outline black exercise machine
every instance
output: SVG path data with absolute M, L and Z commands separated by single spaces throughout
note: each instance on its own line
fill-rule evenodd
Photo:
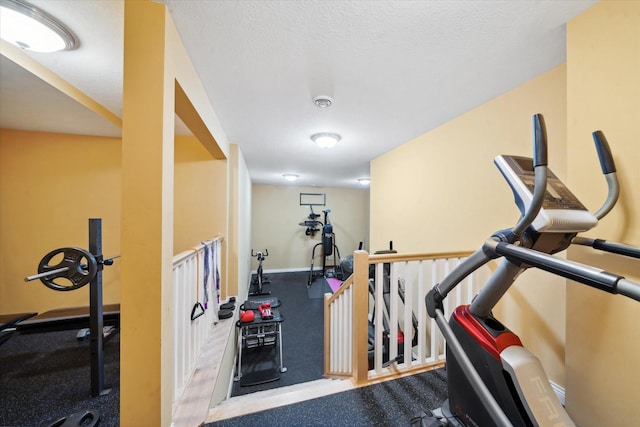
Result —
M 404 363 L 404 340 L 410 338 L 412 347 L 416 346 L 418 342 L 418 321 L 412 309 L 411 311 L 412 319 L 412 328 L 411 335 L 402 330 L 402 325 L 399 324 L 397 342 L 398 351 L 396 358 L 390 359 L 390 334 L 389 319 L 391 311 L 391 263 L 384 263 L 382 271 L 382 291 L 384 306 L 382 320 L 383 324 L 382 343 L 383 347 L 382 356 L 383 367 L 387 367 L 394 363 Z M 368 325 L 368 366 L 369 370 L 374 369 L 375 343 L 375 312 L 377 308 L 374 304 L 371 310 L 371 319 Z M 369 266 L 369 275 L 368 286 L 371 299 L 375 302 L 376 288 L 376 279 L 375 264 Z M 405 297 L 404 282 L 398 279 L 398 295 L 402 303 L 405 304 Z M 393 242 L 389 241 L 389 249 L 376 251 L 373 255 L 386 254 L 394 254 L 398 252 L 393 249 Z
M 324 216 L 324 223 L 320 221 L 315 221 L 321 225 L 322 225 L 322 235 L 321 242 L 314 245 L 312 250 L 311 263 L 308 282 L 307 286 L 311 286 L 317 275 L 314 271 L 315 252 L 318 247 L 322 245 L 322 268 L 320 276 L 324 276 L 327 267 L 326 262 L 326 258 L 333 255 L 333 268 L 335 269 L 336 277 L 341 279 L 340 266 L 337 261 L 340 259 L 339 249 L 335 243 L 335 235 L 333 231 L 333 226 L 330 222 L 328 216 L 331 210 L 327 209 L 323 210 Z
M 577 198 L 547 167 L 546 133 L 542 116 L 537 114 L 534 118 L 534 157 L 497 156 L 495 163 L 513 191 L 521 216 L 515 227 L 496 232 L 473 254 L 460 264 L 427 294 L 425 301 L 429 316 L 435 319 L 447 342 L 446 360 L 448 383 L 448 399 L 442 407 L 420 420 L 421 425 L 432 427 L 449 425 L 458 426 L 574 426 L 573 422 L 553 391 L 540 361 L 522 346 L 519 338 L 493 317 L 492 310 L 520 274 L 528 268 L 537 268 L 613 294 L 620 294 L 640 302 L 640 285 L 615 274 L 583 264 L 552 256 L 574 244 L 584 245 L 612 253 L 640 259 L 640 248 L 598 240 L 581 238 L 576 234 L 592 229 L 615 205 L 619 190 L 615 167 L 608 144 L 601 131 L 596 131 L 593 135 L 602 170 L 608 182 L 608 196 L 602 207 L 594 214 L 590 213 Z M 456 309 L 448 322 L 444 315 L 443 300 L 464 279 L 489 261 L 501 257 L 502 261 L 470 305 L 461 306 Z
M 318 226 L 322 225 L 322 222 L 317 219 L 321 216 L 313 211 L 313 206 L 309 204 L 310 212 L 307 220 L 299 223 L 298 225 L 306 227 L 305 234 L 307 236 L 314 237 L 319 230 Z
M 263 290 L 263 285 L 270 283 L 268 279 L 263 274 L 263 262 L 265 258 L 269 256 L 267 248 L 264 252 L 258 251 L 255 255 L 252 248 L 251 252 L 251 256 L 257 258 L 258 262 L 258 265 L 256 277 L 253 279 L 251 284 L 254 290 L 253 291 L 250 289 L 249 295 L 252 296 L 269 295 L 271 292 Z

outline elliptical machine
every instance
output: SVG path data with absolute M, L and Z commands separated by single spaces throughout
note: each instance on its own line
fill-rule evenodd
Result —
M 524 270 L 537 268 L 613 294 L 620 294 L 640 302 L 640 285 L 615 274 L 586 265 L 551 256 L 575 244 L 590 246 L 596 249 L 640 259 L 640 249 L 626 245 L 578 237 L 577 233 L 592 229 L 615 205 L 619 191 L 615 167 L 608 144 L 602 132 L 596 131 L 593 135 L 602 170 L 608 182 L 608 197 L 596 214 L 591 214 L 560 180 L 547 167 L 546 135 L 543 117 L 538 114 L 533 117 L 534 157 L 498 156 L 494 162 L 512 189 L 522 215 L 515 227 L 497 232 L 429 292 L 425 299 L 428 315 L 435 319 L 447 342 L 447 356 L 448 398 L 441 407 L 421 419 L 422 426 L 571 426 L 575 425 L 553 391 L 540 361 L 522 346 L 519 338 L 492 316 L 492 309 Z M 505 257 L 470 305 L 461 306 L 455 309 L 448 323 L 444 315 L 443 300 L 465 278 L 492 259 Z

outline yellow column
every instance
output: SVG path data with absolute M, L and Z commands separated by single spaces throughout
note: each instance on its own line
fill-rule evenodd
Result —
M 171 419 L 171 380 L 170 325 L 162 325 L 170 315 L 171 305 L 166 303 L 172 279 L 173 233 L 173 189 L 174 79 L 168 72 L 165 43 L 166 10 L 164 5 L 148 1 L 126 0 L 124 12 L 124 70 L 122 159 L 121 297 L 120 425 L 125 426 L 169 426 Z

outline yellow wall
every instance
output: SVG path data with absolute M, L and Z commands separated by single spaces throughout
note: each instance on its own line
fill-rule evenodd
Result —
M 498 154 L 532 155 L 532 117 L 536 112 L 544 115 L 548 129 L 550 167 L 561 178 L 566 178 L 566 68 L 562 65 L 374 160 L 371 165 L 371 239 L 373 248 L 384 247 L 390 239 L 398 251 L 404 253 L 476 250 L 494 231 L 513 226 L 519 217 L 519 212 L 513 201 L 512 192 L 493 163 L 493 158 Z M 565 289 L 564 281 L 541 272 L 527 271 L 495 310 L 497 317 L 504 321 L 543 362 L 551 381 L 564 385 L 564 311 Z
M 211 155 L 194 136 L 176 136 L 175 143 L 174 196 L 174 242 L 173 247 L 174 255 L 198 244 L 203 239 L 226 234 L 226 209 L 219 203 L 227 198 L 227 161 L 213 159 Z
M 615 209 L 588 235 L 640 246 L 640 171 L 638 164 L 640 155 L 640 1 L 602 1 L 570 22 L 567 31 L 568 47 L 567 66 L 568 92 L 568 176 L 571 187 L 577 191 L 590 209 L 598 209 L 606 195 L 606 187 L 594 150 L 590 132 L 600 129 L 605 133 L 614 155 L 621 187 L 620 199 Z M 640 374 L 638 362 L 640 355 L 640 304 L 620 296 L 609 295 L 571 282 L 567 290 L 567 410 L 580 426 L 636 426 L 640 417 L 639 394 Z M 640 261 L 604 255 L 595 251 L 578 248 L 570 251 L 570 257 L 621 275 L 640 283 Z
M 72 246 L 88 249 L 88 218 L 103 218 L 103 253 L 106 257 L 119 255 L 120 247 L 121 143 L 120 138 L 34 132 L 2 129 L 0 133 L 0 189 L 2 209 L 0 213 L 0 252 L 2 261 L 0 287 L 0 313 L 29 311 L 42 312 L 56 308 L 88 305 L 88 286 L 73 292 L 57 292 L 46 287 L 39 281 L 24 283 L 23 277 L 37 273 L 38 262 L 47 252 L 61 247 Z M 226 214 L 219 201 L 226 199 L 226 161 L 214 159 L 194 137 L 178 136 L 176 140 L 174 242 L 174 253 L 178 253 L 199 243 L 204 238 L 225 234 Z M 105 304 L 120 302 L 120 263 L 117 259 L 114 265 L 103 269 L 103 290 Z
M 314 206 L 314 212 L 322 215 L 317 220 L 324 221 L 322 210 L 330 209 L 329 218 L 336 236 L 335 241 L 342 257 L 349 255 L 358 248 L 359 241 L 363 241 L 368 245 L 368 189 L 323 188 L 313 187 L 258 185 L 254 185 L 252 200 L 252 232 L 251 247 L 243 256 L 250 257 L 250 250 L 258 251 L 268 249 L 269 255 L 263 266 L 265 270 L 310 269 L 312 247 L 321 241 L 321 232 L 316 233 L 314 237 L 304 235 L 306 228 L 297 224 L 306 221 L 310 212 L 309 206 L 300 206 L 300 193 L 326 193 L 326 206 Z M 322 250 L 319 246 L 315 251 L 316 257 L 314 267 L 322 267 Z M 257 270 L 257 262 L 254 257 L 251 264 L 253 270 Z M 327 265 L 333 265 L 333 258 L 327 258 Z M 387 243 L 381 249 L 386 248 Z
M 41 311 L 53 308 L 87 304 L 86 288 L 69 294 L 51 291 L 36 283 L 25 285 L 21 278 L 33 273 L 38 261 L 49 249 L 70 245 L 87 247 L 87 218 L 103 217 L 104 255 L 123 254 L 114 266 L 107 268 L 104 275 L 105 303 L 121 301 L 121 357 L 128 362 L 121 366 L 120 418 L 122 425 L 169 425 L 171 418 L 172 327 L 171 322 L 172 301 L 170 297 L 172 256 L 202 239 L 227 232 L 229 171 L 225 158 L 229 150 L 229 144 L 164 6 L 153 2 L 127 0 L 125 6 L 125 83 L 122 121 L 46 70 L 39 69 L 38 74 L 70 96 L 123 128 L 123 138 L 102 138 L 72 135 L 40 134 L 0 129 L 0 312 Z M 245 208 L 251 195 L 247 169 L 240 161 L 240 183 L 235 196 Z M 174 119 L 176 114 L 191 128 L 206 151 L 199 148 L 193 137 L 179 137 L 174 142 Z M 249 222 L 246 215 L 238 223 L 237 244 L 249 248 Z M 243 266 L 229 266 L 247 274 L 248 264 Z M 40 290 L 27 293 L 25 286 L 35 286 Z M 222 249 L 238 250 L 225 242 Z M 226 285 L 226 267 L 221 282 Z
M 108 257 L 120 254 L 120 233 L 121 143 L 119 138 L 43 133 L 0 129 L 0 313 L 13 313 L 25 311 L 41 312 L 56 308 L 89 305 L 89 286 L 70 292 L 53 291 L 38 281 L 24 283 L 23 278 L 37 273 L 37 266 L 44 255 L 54 249 L 70 246 L 88 249 L 88 218 L 102 218 L 103 231 L 103 254 Z M 106 267 L 103 272 L 104 303 L 120 302 L 120 263 L 117 259 L 113 266 Z

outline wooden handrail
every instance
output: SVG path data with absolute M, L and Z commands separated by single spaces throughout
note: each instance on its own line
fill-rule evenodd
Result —
M 339 368 L 332 371 L 329 362 L 331 342 L 330 329 L 332 322 L 330 311 L 332 306 L 340 303 L 340 296 L 346 296 L 346 292 L 351 292 L 350 299 L 351 314 L 349 316 L 352 331 L 350 342 L 351 362 L 351 377 L 356 384 L 363 385 L 367 383 L 373 378 L 379 379 L 387 376 L 433 368 L 444 363 L 440 356 L 434 355 L 432 360 L 428 366 L 423 364 L 409 365 L 400 372 L 393 368 L 386 368 L 381 372 L 376 371 L 372 378 L 369 368 L 368 339 L 369 329 L 368 325 L 369 299 L 369 271 L 371 265 L 386 263 L 402 263 L 459 259 L 469 257 L 474 251 L 458 251 L 431 253 L 398 254 L 398 253 L 370 255 L 365 251 L 354 251 L 354 271 L 332 295 L 325 294 L 325 373 L 332 376 L 341 375 L 350 375 Z M 490 269 L 496 268 L 492 262 L 487 264 Z
M 473 251 L 454 251 L 452 252 L 424 253 L 406 254 L 397 253 L 393 254 L 387 254 L 369 255 L 369 263 L 390 262 L 398 262 L 417 261 L 438 259 L 467 257 L 473 253 Z
M 352 274 L 345 280 L 343 282 L 337 290 L 331 295 L 327 298 L 326 303 L 330 304 L 341 295 L 344 293 L 347 288 L 353 284 L 354 280 L 354 275 Z
M 179 253 L 173 256 L 173 262 L 174 266 L 176 265 L 193 255 L 195 250 L 199 250 L 205 246 L 201 244 L 199 244 L 192 248 Z M 213 238 L 205 241 L 207 242 L 224 241 L 223 236 L 219 235 Z

